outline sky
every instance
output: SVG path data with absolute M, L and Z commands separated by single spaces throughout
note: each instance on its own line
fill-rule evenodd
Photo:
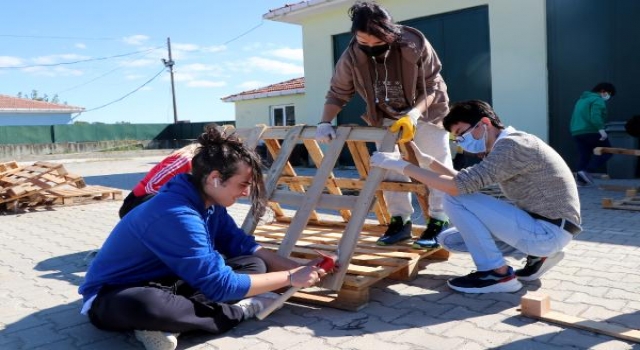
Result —
M 182 1 L 116 0 L 103 1 L 69 0 L 56 1 L 34 0 L 30 1 L 3 1 L 0 17 L 0 94 L 15 96 L 20 92 L 29 95 L 36 89 L 39 96 L 58 96 L 60 103 L 86 108 L 74 121 L 113 123 L 172 123 L 174 119 L 170 74 L 162 59 L 168 59 L 167 38 L 170 38 L 174 72 L 177 119 L 181 121 L 201 122 L 234 120 L 234 102 L 221 102 L 222 97 L 303 76 L 302 31 L 300 26 L 263 19 L 263 15 L 269 11 L 297 1 L 275 0 L 186 0 Z

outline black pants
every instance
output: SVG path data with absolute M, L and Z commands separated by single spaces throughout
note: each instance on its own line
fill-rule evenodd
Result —
M 137 206 L 150 199 L 155 196 L 152 194 L 148 194 L 139 197 L 134 195 L 133 191 L 123 200 L 123 204 L 119 210 L 119 218 L 123 218 L 126 214 Z
M 210 301 L 200 292 L 177 278 L 168 278 L 130 286 L 104 286 L 99 292 L 88 313 L 91 323 L 99 329 L 111 331 L 149 330 L 179 333 L 200 330 L 215 334 L 219 334 L 227 331 L 238 325 L 244 318 L 242 309 L 235 305 Z M 253 256 L 244 256 L 228 260 L 227 263 L 235 272 L 248 274 L 265 273 L 267 269 L 263 260 Z

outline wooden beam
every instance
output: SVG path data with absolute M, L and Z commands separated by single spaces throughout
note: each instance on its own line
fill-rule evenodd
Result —
M 278 251 L 278 254 L 284 257 L 288 257 L 309 220 L 309 218 L 325 187 L 326 180 L 332 171 L 341 152 L 346 140 L 349 136 L 351 131 L 351 127 L 339 127 L 336 131 L 336 138 L 332 140 L 319 168 L 313 178 L 317 179 L 307 191 L 303 202 L 295 215 Z
M 288 129 L 287 135 L 284 140 L 282 148 L 277 158 L 272 164 L 266 177 L 265 190 L 265 194 L 266 198 L 270 198 L 277 187 L 277 183 L 278 179 L 282 173 L 294 148 L 297 143 L 298 138 L 304 127 L 303 125 L 298 125 Z M 251 209 L 245 218 L 241 229 L 248 234 L 252 234 L 257 225 L 257 220 L 255 220 L 253 211 Z
M 525 316 L 566 326 L 576 328 L 610 336 L 617 338 L 634 342 L 640 343 L 640 330 L 632 329 L 617 325 L 604 322 L 600 322 L 589 320 L 552 311 L 550 304 L 550 298 L 546 295 L 538 293 L 529 293 L 521 298 L 521 313 Z
M 413 183 L 397 181 L 385 181 L 380 183 L 379 189 L 382 190 L 387 191 L 410 192 L 425 195 L 429 194 L 425 185 L 420 183 Z M 336 178 L 327 180 L 326 184 L 327 186 L 332 185 L 336 186 L 342 189 L 360 189 L 364 188 L 365 180 L 346 178 Z M 290 185 L 293 184 L 298 184 L 306 186 L 310 186 L 313 182 L 314 178 L 310 176 L 282 176 L 277 183 Z
M 321 194 L 318 199 L 316 206 L 318 208 L 332 209 L 334 210 L 351 209 L 356 206 L 357 198 L 358 197 L 352 196 Z M 299 206 L 305 201 L 305 194 L 281 190 L 276 190 L 273 194 L 270 200 L 283 204 Z
M 597 147 L 592 151 L 596 155 L 601 155 L 602 153 L 619 154 L 636 156 L 640 156 L 640 150 L 632 149 L 621 148 L 601 147 Z
M 339 243 L 339 253 L 338 262 L 341 263 L 350 261 L 353 255 L 362 227 L 369 212 L 374 202 L 375 194 L 379 184 L 386 174 L 386 170 L 378 167 L 374 167 L 369 170 L 369 174 L 364 188 L 359 195 L 357 204 L 355 208 L 352 212 L 352 216 Z M 340 289 L 346 274 L 346 266 L 341 264 L 337 271 L 326 277 L 323 282 L 323 286 L 336 291 Z M 387 152 L 392 151 L 396 145 L 397 134 L 387 132 L 382 141 L 380 147 L 380 151 Z

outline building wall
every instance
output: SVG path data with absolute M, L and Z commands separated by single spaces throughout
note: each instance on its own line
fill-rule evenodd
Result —
M 257 99 L 236 101 L 235 106 L 236 128 L 243 128 L 252 127 L 258 124 L 265 124 L 271 127 L 271 107 L 276 106 L 289 105 L 293 104 L 295 107 L 296 123 L 306 123 L 300 117 L 304 115 L 302 103 L 304 94 L 297 94 L 295 95 L 289 95 L 261 98 Z
M 13 126 L 20 125 L 18 126 L 41 125 L 55 125 L 68 124 L 72 123 L 71 114 L 40 114 L 18 113 L 0 113 L 0 126 Z
M 380 0 L 379 3 L 388 9 L 396 21 L 401 21 L 459 10 L 482 5 L 488 5 L 489 15 L 493 106 L 506 124 L 512 124 L 519 129 L 530 132 L 546 140 L 548 139 L 548 109 L 546 15 L 545 0 L 510 1 L 506 0 L 432 0 L 423 6 L 417 6 L 415 0 Z M 352 2 L 346 2 L 343 6 L 321 14 L 309 16 L 302 22 L 306 92 L 303 104 L 305 113 L 299 113 L 301 123 L 314 124 L 319 120 L 329 82 L 334 67 L 332 35 L 348 32 L 350 28 L 350 21 L 346 12 Z

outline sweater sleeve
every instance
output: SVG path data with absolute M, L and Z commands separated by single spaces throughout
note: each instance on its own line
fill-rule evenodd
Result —
M 488 186 L 506 181 L 515 176 L 523 172 L 527 167 L 531 165 L 531 160 L 519 152 L 519 146 L 517 142 L 508 138 L 505 138 L 495 143 L 491 152 L 479 163 L 467 168 L 460 170 L 454 178 L 457 188 L 460 194 L 467 194 L 474 193 Z
M 607 111 L 605 103 L 602 99 L 600 99 L 593 102 L 590 109 L 590 123 L 598 130 L 604 129 L 607 121 Z
M 228 258 L 232 258 L 245 255 L 251 255 L 259 246 L 256 242 L 254 236 L 247 234 L 241 229 L 237 225 L 231 216 L 227 212 L 225 207 L 217 206 L 215 209 L 215 216 L 210 219 L 208 223 L 210 234 L 214 241 L 214 247 Z
M 355 92 L 353 77 L 353 67 L 349 60 L 349 48 L 347 48 L 340 57 L 336 65 L 334 72 L 330 81 L 330 85 L 325 104 L 330 104 L 338 106 L 341 108 L 354 96 Z
M 251 284 L 250 279 L 247 275 L 237 274 L 226 264 L 222 255 L 214 249 L 205 222 L 200 214 L 192 210 L 180 209 L 180 213 L 171 213 L 171 215 L 164 215 L 154 222 L 143 234 L 142 240 L 147 247 L 172 271 L 191 286 L 199 290 L 208 298 L 213 301 L 228 301 L 242 299 L 247 293 Z

